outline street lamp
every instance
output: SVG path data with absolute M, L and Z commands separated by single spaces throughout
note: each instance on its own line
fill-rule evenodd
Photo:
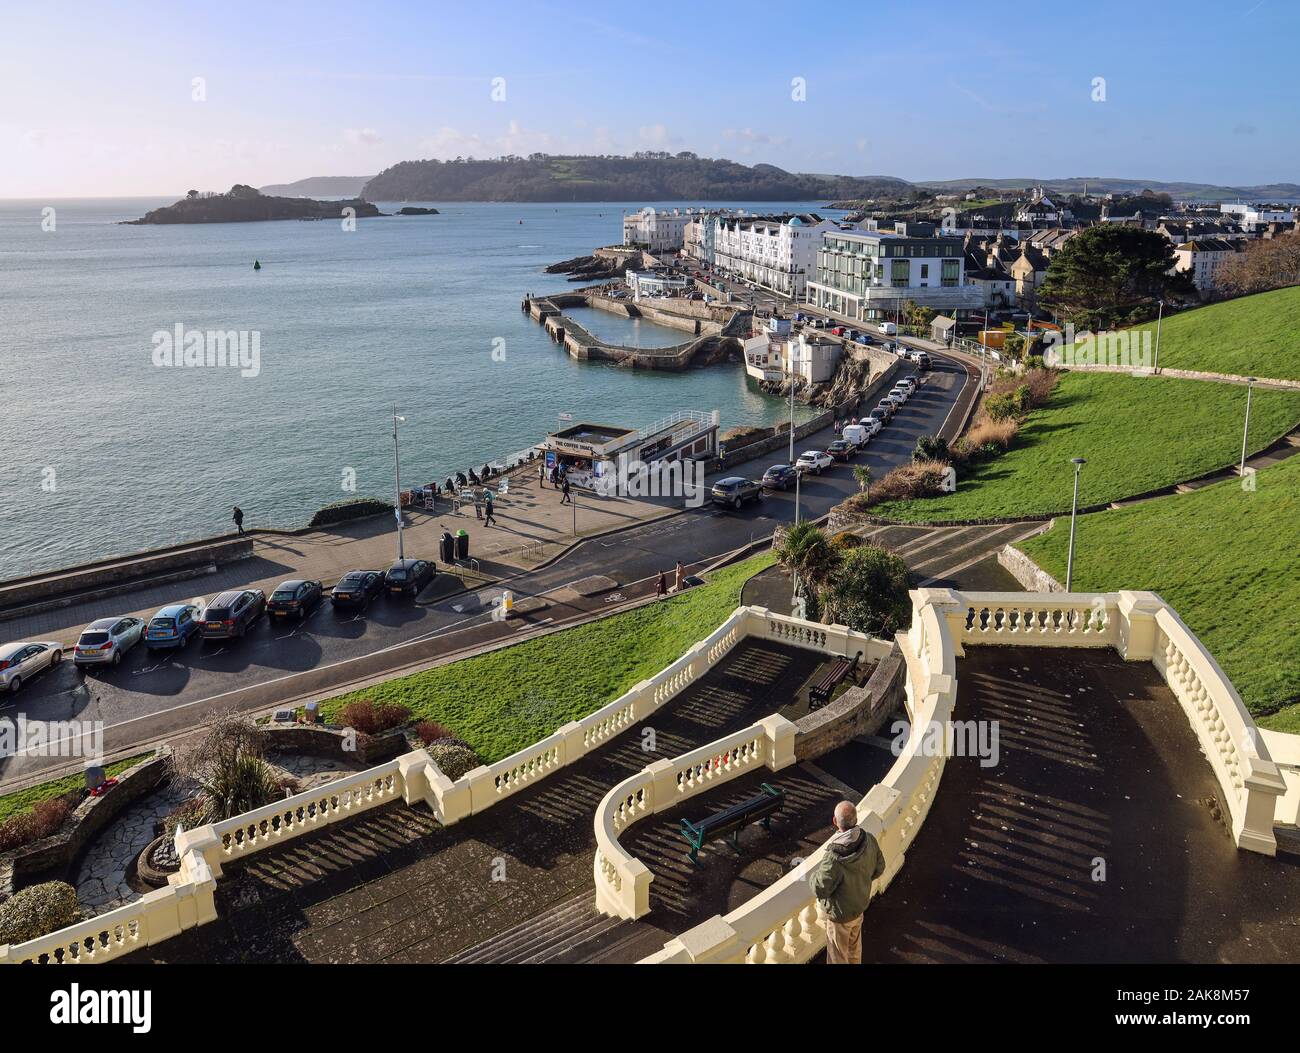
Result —
M 1082 466 L 1086 463 L 1086 458 L 1076 457 L 1070 460 L 1075 466 L 1073 495 L 1068 554 L 1067 563 L 1067 574 L 1065 586 L 1065 590 L 1068 594 L 1071 589 L 1075 544 L 1080 472 Z
M 1246 408 L 1241 457 L 1238 475 L 1244 478 L 1249 428 L 1249 424 L 1253 385 L 1258 379 L 1253 377 L 1247 377 L 1248 393 Z
M 1159 303 L 1157 327 L 1153 369 L 1153 373 L 1158 373 L 1158 369 L 1162 316 L 1164 303 L 1161 299 Z
M 404 559 L 403 530 L 403 524 L 401 504 L 400 469 L 400 457 L 397 426 L 399 422 L 405 422 L 405 418 L 398 415 L 394 406 L 393 419 L 393 432 L 395 467 L 395 503 L 394 508 L 397 524 L 398 546 L 398 559 Z

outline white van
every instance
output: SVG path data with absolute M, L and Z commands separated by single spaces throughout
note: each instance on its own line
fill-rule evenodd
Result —
M 842 429 L 841 436 L 845 441 L 852 443 L 856 447 L 861 447 L 867 444 L 870 438 L 870 433 L 867 428 L 856 424 L 845 425 Z
M 894 322 L 883 322 L 878 326 L 884 335 L 893 336 L 897 335 L 897 328 Z

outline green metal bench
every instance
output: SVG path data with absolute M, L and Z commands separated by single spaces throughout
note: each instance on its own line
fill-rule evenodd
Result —
M 782 809 L 785 799 L 784 791 L 763 783 L 759 794 L 713 814 L 695 823 L 682 818 L 681 823 L 682 832 L 690 847 L 689 856 L 694 864 L 699 865 L 698 852 L 707 843 L 729 834 L 733 849 L 739 852 L 739 833 L 746 826 L 754 822 L 761 821 L 765 829 L 770 830 L 770 819 Z

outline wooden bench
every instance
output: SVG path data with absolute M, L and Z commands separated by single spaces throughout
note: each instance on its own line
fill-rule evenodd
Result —
M 815 683 L 809 691 L 809 710 L 815 710 L 826 704 L 834 691 L 853 671 L 861 655 L 859 653 L 851 662 L 845 658 L 838 658 L 831 666 Z
M 698 852 L 706 843 L 729 834 L 733 848 L 739 853 L 739 834 L 741 829 L 754 822 L 761 821 L 765 829 L 770 830 L 770 817 L 780 812 L 785 800 L 784 791 L 763 783 L 761 787 L 762 792 L 694 823 L 681 819 L 682 832 L 690 847 L 689 855 L 692 862 L 698 866 Z

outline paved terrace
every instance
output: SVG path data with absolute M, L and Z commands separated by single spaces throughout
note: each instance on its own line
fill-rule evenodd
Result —
M 594 812 L 607 789 L 647 764 L 638 726 L 574 765 L 452 827 L 440 828 L 425 809 L 392 804 L 228 867 L 217 889 L 219 920 L 132 955 L 123 961 L 438 962 L 501 933 L 511 945 L 510 929 L 540 917 L 567 945 L 602 934 L 620 923 L 597 915 L 593 906 Z M 740 643 L 713 671 L 685 691 L 653 720 L 659 756 L 674 757 L 749 725 L 788 704 L 828 658 L 817 652 L 751 638 Z M 786 834 L 797 837 L 825 824 L 826 809 L 844 794 L 805 770 L 779 773 L 797 799 Z M 646 949 L 657 950 L 666 935 Z
M 1005 647 L 968 647 L 966 658 L 957 660 L 957 720 L 998 720 L 1000 763 L 984 769 L 972 758 L 950 759 L 933 808 L 895 883 L 869 908 L 864 925 L 865 962 L 1300 962 L 1300 859 L 1283 854 L 1274 859 L 1235 848 L 1218 812 L 1219 787 L 1178 702 L 1149 663 L 1125 663 L 1114 651 Z M 1093 880 L 1099 859 L 1105 862 L 1105 881 Z

